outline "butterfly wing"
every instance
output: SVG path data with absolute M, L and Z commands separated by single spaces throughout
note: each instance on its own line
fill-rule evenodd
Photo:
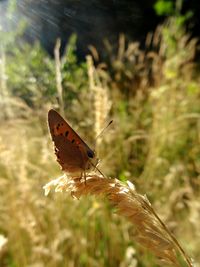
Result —
M 48 114 L 48 122 L 51 135 L 53 141 L 55 145 L 55 151 L 57 158 L 57 160 L 61 166 L 64 171 L 69 172 L 85 171 L 89 158 L 94 158 L 94 153 L 89 147 L 71 127 L 55 110 L 51 109 Z

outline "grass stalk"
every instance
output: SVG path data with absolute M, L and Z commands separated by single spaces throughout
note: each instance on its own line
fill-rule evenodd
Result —
M 61 40 L 58 38 L 56 42 L 56 44 L 54 50 L 55 65 L 56 69 L 56 85 L 58 96 L 60 111 L 60 112 L 63 116 L 64 112 L 64 106 L 63 95 L 62 78 L 61 65 L 60 54 Z

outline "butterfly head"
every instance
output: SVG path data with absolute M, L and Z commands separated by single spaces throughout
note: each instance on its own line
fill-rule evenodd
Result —
M 96 156 L 95 151 L 91 150 L 92 149 L 87 149 L 87 154 L 89 161 L 88 159 L 88 164 L 87 169 L 95 169 L 99 162 L 99 160 Z
M 94 159 L 96 157 L 95 152 L 89 149 L 87 150 L 87 154 L 90 159 Z

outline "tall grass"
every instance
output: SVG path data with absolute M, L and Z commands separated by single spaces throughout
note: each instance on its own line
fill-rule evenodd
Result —
M 7 46 L 1 51 L 0 80 L 1 89 L 0 162 L 0 262 L 1 266 L 48 266 L 52 267 L 75 266 L 156 266 L 156 260 L 149 251 L 139 246 L 135 240 L 131 223 L 116 215 L 107 202 L 89 196 L 76 201 L 66 194 L 50 194 L 47 199 L 43 194 L 42 186 L 51 179 L 60 175 L 60 171 L 55 159 L 46 123 L 46 113 L 51 106 L 58 108 L 61 102 L 67 119 L 72 125 L 89 144 L 93 144 L 95 136 L 104 125 L 104 121 L 110 117 L 114 118 L 114 124 L 98 145 L 98 152 L 101 159 L 101 167 L 107 176 L 118 177 L 123 181 L 133 179 L 139 192 L 147 194 L 157 212 L 188 253 L 198 262 L 199 258 L 199 207 L 200 140 L 199 133 L 200 111 L 200 102 L 198 70 L 194 64 L 193 57 L 196 47 L 195 40 L 189 38 L 181 29 L 177 29 L 174 23 L 169 23 L 158 29 L 154 35 L 148 36 L 146 51 L 140 50 L 138 44 L 126 42 L 125 38 L 121 35 L 117 54 L 107 43 L 108 57 L 105 62 L 95 67 L 90 56 L 86 62 L 78 63 L 75 54 L 75 37 L 73 36 L 63 57 L 59 62 L 59 45 L 55 48 L 56 62 L 47 55 L 38 44 L 32 47 L 27 45 L 16 47 L 10 54 Z

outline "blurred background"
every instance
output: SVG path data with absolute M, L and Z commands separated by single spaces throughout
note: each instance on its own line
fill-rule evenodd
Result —
M 75 267 L 79 266 L 114 267 L 158 266 L 156 260 L 151 253 L 138 245 L 134 237 L 134 228 L 128 221 L 117 215 L 105 200 L 89 197 L 75 200 L 68 194 L 51 193 L 45 198 L 42 187 L 53 178 L 63 175 L 55 158 L 53 147 L 47 125 L 47 113 L 50 108 L 57 109 L 89 145 L 93 147 L 95 137 L 111 118 L 115 122 L 97 143 L 96 150 L 101 162 L 99 168 L 108 176 L 124 181 L 129 180 L 133 182 L 140 193 L 147 195 L 156 211 L 174 234 L 188 254 L 194 259 L 196 266 L 200 266 L 200 85 L 199 45 L 200 29 L 200 4 L 198 0 L 133 0 L 96 0 L 92 1 L 50 0 L 0 0 L 0 180 L 0 267 Z

